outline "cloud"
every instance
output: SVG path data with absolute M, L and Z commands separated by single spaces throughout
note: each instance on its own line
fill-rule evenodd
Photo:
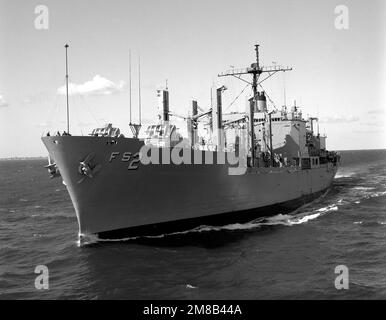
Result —
M 120 81 L 119 83 L 115 83 L 99 75 L 95 75 L 93 79 L 82 84 L 69 83 L 69 95 L 109 95 L 117 93 L 122 91 L 126 85 L 124 81 Z M 66 88 L 67 87 L 63 86 L 57 89 L 57 94 L 62 95 L 66 95 Z
M 0 107 L 6 107 L 10 105 L 5 101 L 5 100 L 1 94 L 0 97 Z
M 334 116 L 320 117 L 320 123 L 350 123 L 357 122 L 359 119 L 360 118 L 352 115 L 343 115 L 345 116 L 339 115 L 332 115 Z
M 35 127 L 42 128 L 47 128 L 52 126 L 52 122 L 50 121 L 45 121 L 47 122 L 35 123 L 34 125 Z
M 51 128 L 57 126 L 61 126 L 66 123 L 64 120 L 60 120 L 62 121 L 54 121 L 56 122 L 48 121 L 36 123 L 33 123 L 33 126 L 40 128 L 47 129 L 47 128 Z

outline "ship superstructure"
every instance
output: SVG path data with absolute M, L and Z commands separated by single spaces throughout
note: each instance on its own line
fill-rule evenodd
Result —
M 102 238 L 119 238 L 135 235 L 146 235 L 189 228 L 202 224 L 214 224 L 219 225 L 235 221 L 239 222 L 293 210 L 318 196 L 330 186 L 339 165 L 339 154 L 326 150 L 326 137 L 314 131 L 315 118 L 304 119 L 300 108 L 294 104 L 288 111 L 286 106 L 269 110 L 267 102 L 268 94 L 261 88 L 261 83 L 277 73 L 293 70 L 279 66 L 261 67 L 259 61 L 259 46 L 255 45 L 256 60 L 249 68 L 233 69 L 219 75 L 236 77 L 252 86 L 252 92 L 246 112 L 234 113 L 229 118 L 223 113 L 222 94 L 227 89 L 223 86 L 212 88 L 211 106 L 205 109 L 199 106 L 196 100 L 191 101 L 191 109 L 187 117 L 174 114 L 169 108 L 169 91 L 167 87 L 157 91 L 158 105 L 158 120 L 145 130 L 145 138 L 140 139 L 138 134 L 141 126 L 130 123 L 133 133 L 133 138 L 124 137 L 119 130 L 110 124 L 94 130 L 90 136 L 53 136 L 42 138 L 68 189 L 77 214 L 80 234 L 97 234 Z M 171 119 L 176 116 L 186 121 L 187 136 L 183 137 Z M 245 75 L 251 75 L 252 81 L 245 79 Z

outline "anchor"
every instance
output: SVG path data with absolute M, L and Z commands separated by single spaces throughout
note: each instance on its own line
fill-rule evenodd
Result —
M 78 168 L 78 172 L 83 176 L 78 182 L 78 183 L 82 183 L 87 177 L 89 178 L 93 178 L 96 173 L 99 172 L 102 166 L 101 164 L 97 164 L 97 165 L 92 164 L 92 160 L 94 159 L 95 155 L 95 153 L 91 153 L 82 161 L 80 161 L 80 164 Z

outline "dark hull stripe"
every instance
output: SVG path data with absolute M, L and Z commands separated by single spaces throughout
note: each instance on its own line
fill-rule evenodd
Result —
M 201 225 L 221 226 L 233 223 L 242 223 L 251 221 L 258 218 L 273 216 L 279 214 L 287 214 L 307 203 L 321 196 L 327 189 L 292 200 L 281 203 L 253 209 L 234 212 L 230 212 L 194 218 L 173 221 L 126 228 L 108 231 L 97 233 L 99 239 L 111 240 L 142 236 L 153 236 L 175 232 L 190 230 Z

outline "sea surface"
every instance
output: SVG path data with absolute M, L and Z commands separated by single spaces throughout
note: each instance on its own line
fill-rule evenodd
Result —
M 78 242 L 78 228 L 74 210 L 65 187 L 59 179 L 49 179 L 44 160 L 18 160 L 0 161 L 0 299 L 304 299 L 386 299 L 386 150 L 342 151 L 342 165 L 329 191 L 319 199 L 299 209 L 291 215 L 278 215 L 267 219 L 218 227 L 203 226 L 186 232 L 158 237 L 114 242 L 93 241 L 82 243 Z M 43 264 L 49 269 L 49 290 L 39 290 L 35 289 L 35 267 Z M 335 286 L 335 268 L 339 265 L 347 266 L 349 273 L 349 290 L 337 290 Z

